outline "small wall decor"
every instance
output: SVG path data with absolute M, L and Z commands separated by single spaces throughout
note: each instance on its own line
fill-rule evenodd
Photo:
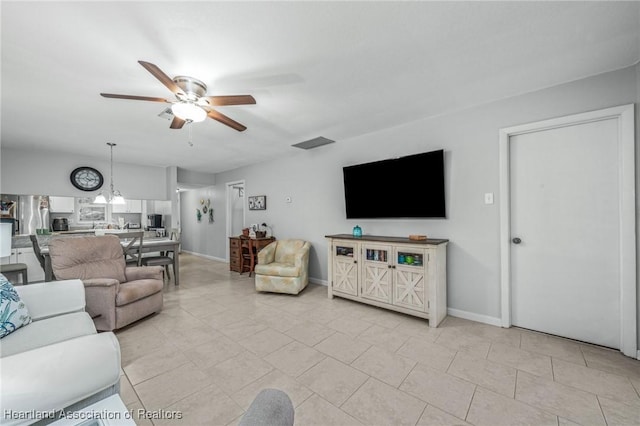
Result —
M 201 222 L 202 216 L 201 210 L 200 209 L 196 209 L 197 219 L 198 222 Z
M 263 195 L 259 196 L 249 196 L 248 199 L 249 210 L 266 210 L 266 195 Z
M 209 208 L 208 213 L 208 217 L 209 223 L 213 223 L 214 221 L 213 212 L 214 212 L 213 208 Z

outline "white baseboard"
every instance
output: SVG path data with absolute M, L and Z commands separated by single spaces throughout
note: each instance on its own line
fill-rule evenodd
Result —
M 501 327 L 502 323 L 501 318 L 492 317 L 484 315 L 474 313 L 451 308 L 447 308 L 447 314 L 451 316 L 469 320 L 487 324 L 499 327 Z
M 182 250 L 182 252 L 194 255 L 200 257 L 208 259 L 222 262 L 226 263 L 230 263 L 225 259 L 203 254 L 201 253 L 184 250 Z
M 323 285 L 324 286 L 328 286 L 328 282 L 327 280 L 323 280 L 311 277 L 309 277 L 309 282 L 315 284 Z
M 222 262 L 227 263 L 229 263 L 229 261 L 225 259 L 212 256 L 199 253 L 185 250 L 181 250 L 183 252 L 200 257 L 208 259 Z M 324 286 L 328 286 L 328 281 L 326 280 L 319 279 L 317 278 L 309 277 L 309 282 L 315 284 L 323 285 Z

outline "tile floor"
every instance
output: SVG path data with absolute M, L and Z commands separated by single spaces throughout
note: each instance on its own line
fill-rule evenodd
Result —
M 449 316 L 439 329 L 430 329 L 423 320 L 337 298 L 328 300 L 326 287 L 312 284 L 298 296 L 254 292 L 252 277 L 229 272 L 227 264 L 183 254 L 181 258 L 181 287 L 166 284 L 164 311 L 117 332 L 122 354 L 121 397 L 130 409 L 181 410 L 182 420 L 137 419 L 138 424 L 235 425 L 261 389 L 269 387 L 286 390 L 296 408 L 296 425 L 574 425 L 640 425 L 640 362 L 610 350 L 519 329 L 502 329 Z

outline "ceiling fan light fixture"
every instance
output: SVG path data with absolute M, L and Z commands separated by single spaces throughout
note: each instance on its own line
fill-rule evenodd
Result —
M 202 122 L 206 119 L 207 115 L 206 111 L 202 108 L 190 102 L 179 102 L 175 103 L 171 106 L 171 110 L 174 115 L 186 121 L 198 122 Z

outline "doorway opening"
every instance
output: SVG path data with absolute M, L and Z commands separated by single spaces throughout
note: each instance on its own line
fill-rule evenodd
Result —
M 245 221 L 245 181 L 243 180 L 226 183 L 226 228 L 227 240 L 231 237 L 240 235 L 244 227 Z M 226 259 L 230 260 L 229 244 L 226 244 Z

